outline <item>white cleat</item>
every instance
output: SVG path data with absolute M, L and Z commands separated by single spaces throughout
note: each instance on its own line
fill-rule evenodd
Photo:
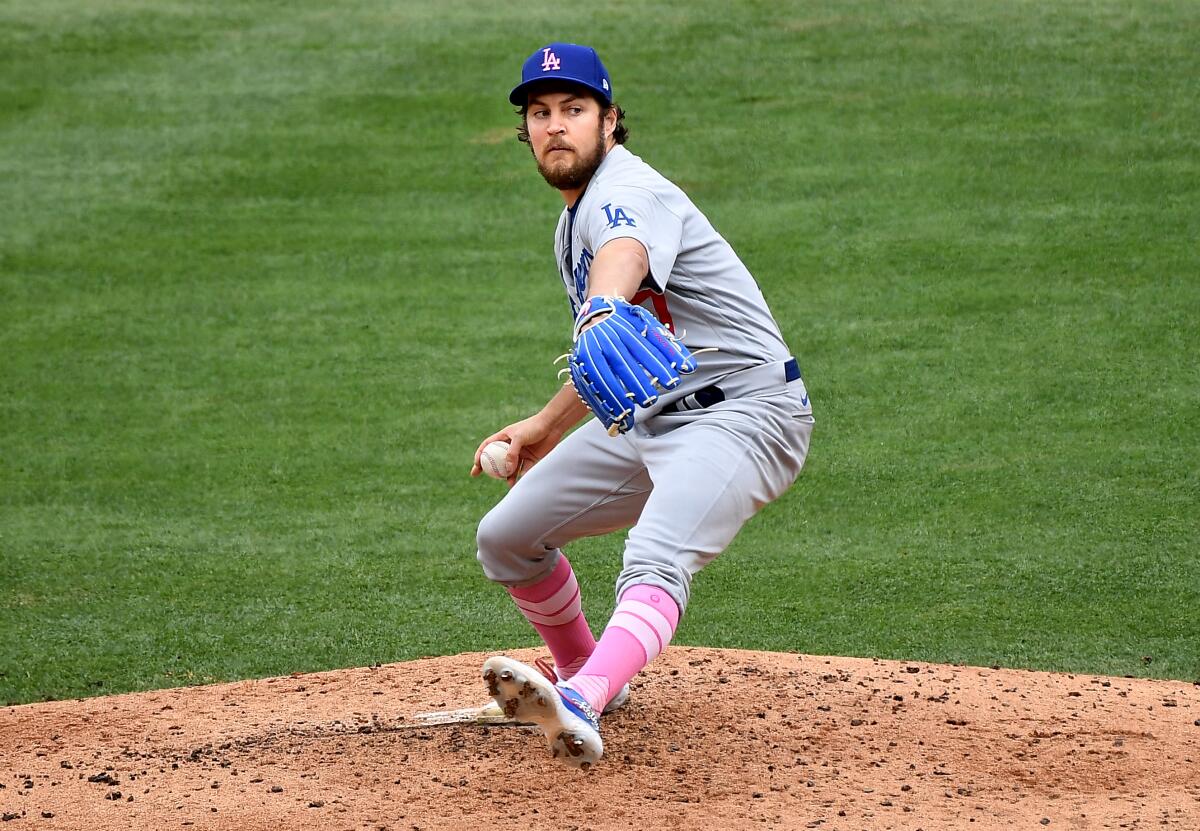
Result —
M 610 701 L 605 706 L 602 711 L 602 715 L 608 715 L 626 706 L 628 703 L 630 695 L 630 687 L 627 682 Z
M 630 686 L 627 682 L 606 705 L 602 711 L 602 715 L 608 715 L 623 708 L 628 704 L 631 691 Z M 504 713 L 500 705 L 493 701 L 489 701 L 480 707 L 478 711 L 481 717 L 495 719 L 503 717 Z M 535 663 L 536 669 L 554 684 L 559 680 L 554 667 L 543 659 L 538 659 Z
M 482 675 L 495 702 L 507 717 L 537 725 L 544 734 L 553 756 L 572 766 L 587 770 L 602 757 L 603 745 L 599 731 L 599 716 L 578 693 L 568 687 L 556 686 L 537 670 L 505 656 L 495 656 L 486 660 L 482 669 Z

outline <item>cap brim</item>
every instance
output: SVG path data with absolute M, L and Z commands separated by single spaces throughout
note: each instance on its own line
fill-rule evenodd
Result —
M 607 103 L 611 103 L 611 96 L 607 91 L 597 87 L 588 82 L 578 78 L 565 75 L 554 75 L 554 76 L 538 78 L 521 84 L 516 87 L 510 92 L 509 101 L 515 106 L 521 107 L 527 104 L 529 92 L 538 87 L 569 86 L 581 87 L 599 96 Z

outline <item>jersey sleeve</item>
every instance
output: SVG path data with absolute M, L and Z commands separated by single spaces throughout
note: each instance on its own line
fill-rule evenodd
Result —
M 587 216 L 576 218 L 584 221 L 582 236 L 590 242 L 592 250 L 598 252 L 603 245 L 614 239 L 629 238 L 638 240 L 647 249 L 650 265 L 650 280 L 657 292 L 665 291 L 673 266 L 681 248 L 683 221 L 671 211 L 651 191 L 633 187 L 617 187 L 606 191 L 588 210 Z

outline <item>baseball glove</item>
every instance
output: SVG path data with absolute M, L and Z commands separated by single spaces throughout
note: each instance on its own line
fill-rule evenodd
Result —
M 648 407 L 658 399 L 658 389 L 672 389 L 680 383 L 680 375 L 695 372 L 696 364 L 689 349 L 647 310 L 627 302 L 621 297 L 598 296 L 589 299 L 576 317 L 573 335 L 574 345 L 569 357 L 569 369 L 572 383 L 580 398 L 604 425 L 611 436 L 626 432 L 634 425 L 634 406 Z M 597 318 L 601 318 L 585 330 L 584 326 Z

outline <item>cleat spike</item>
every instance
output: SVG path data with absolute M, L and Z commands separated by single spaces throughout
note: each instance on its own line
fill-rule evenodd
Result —
M 603 745 L 599 732 L 599 716 L 577 692 L 567 687 L 557 687 L 545 674 L 503 655 L 485 661 L 484 679 L 491 684 L 493 679 L 498 691 L 493 697 L 498 708 L 511 720 L 536 725 L 545 737 L 549 753 L 562 764 L 577 768 L 585 766 L 593 767 L 603 754 Z
M 489 695 L 495 696 L 499 694 L 499 686 L 495 672 L 489 670 L 484 676 L 484 678 L 487 684 Z

